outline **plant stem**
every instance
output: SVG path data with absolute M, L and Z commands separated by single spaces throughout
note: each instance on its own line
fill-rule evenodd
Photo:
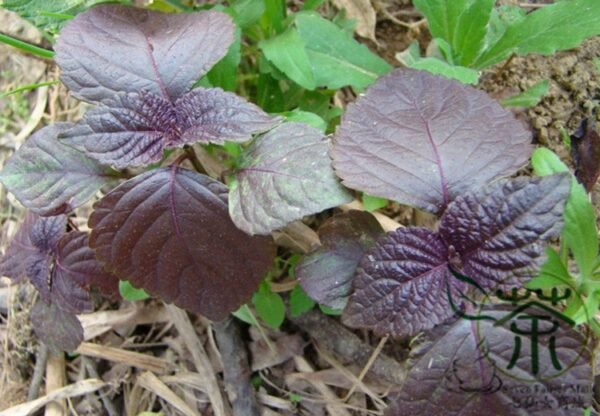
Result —
M 497 71 L 495 75 L 497 78 L 498 79 L 502 73 L 503 74 L 505 72 L 512 62 L 516 55 L 515 53 L 512 53 L 510 56 L 498 71 Z
M 24 51 L 39 57 L 47 59 L 52 59 L 55 54 L 54 52 L 37 46 L 27 42 L 23 41 L 2 33 L 0 33 L 0 42 Z
M 46 368 L 46 365 L 48 357 L 48 347 L 44 344 L 40 344 L 38 348 L 34 370 L 33 375 L 31 379 L 31 383 L 29 387 L 27 398 L 28 401 L 32 401 L 38 398 L 41 385 Z
M 198 158 L 194 150 L 191 146 L 185 144 L 184 149 L 184 150 L 188 158 L 196 171 L 202 174 L 207 174 L 206 170 Z

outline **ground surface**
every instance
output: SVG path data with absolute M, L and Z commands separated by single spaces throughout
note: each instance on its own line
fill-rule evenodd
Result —
M 182 314 L 153 300 L 141 302 L 101 303 L 97 311 L 82 318 L 87 340 L 76 355 L 65 357 L 50 356 L 45 365 L 47 386 L 60 386 L 99 376 L 106 385 L 101 394 L 92 393 L 58 403 L 49 414 L 67 414 L 61 407 L 79 415 L 117 415 L 122 407 L 131 415 L 150 410 L 170 414 L 193 414 L 196 407 L 203 415 L 222 414 L 218 405 L 227 401 L 212 389 L 227 357 L 221 357 L 207 320 Z M 251 357 L 253 376 L 266 415 L 336 415 L 369 414 L 366 409 L 381 409 L 382 401 L 395 381 L 406 353 L 404 346 L 387 343 L 362 382 L 357 378 L 380 340 L 345 330 L 333 319 L 311 313 L 303 318 L 287 321 L 279 331 L 243 327 L 242 337 Z M 568 161 L 570 155 L 559 134 L 561 128 L 573 132 L 584 117 L 588 117 L 600 98 L 600 77 L 592 58 L 600 56 L 600 37 L 588 41 L 576 50 L 561 53 L 553 57 L 513 58 L 508 65 L 494 68 L 484 74 L 482 88 L 499 98 L 523 91 L 540 80 L 550 79 L 550 93 L 534 108 L 519 111 L 519 117 L 533 129 L 536 142 L 550 147 Z M 28 322 L 28 313 L 35 300 L 35 292 L 27 285 L 10 285 L 7 279 L 0 277 L 0 410 L 26 401 L 37 363 L 41 360 L 40 349 Z M 77 118 L 82 111 L 79 104 L 68 97 L 63 87 L 56 85 L 0 99 L 0 165 L 18 148 L 32 131 L 49 122 Z M 417 39 L 424 48 L 429 40 L 424 26 L 408 1 L 387 2 L 373 2 L 378 13 L 376 42 L 366 41 L 371 48 L 397 66 L 394 55 Z M 58 78 L 52 63 L 22 55 L 0 44 L 0 90 L 7 91 L 19 86 Z M 0 249 L 4 248 L 24 211 L 4 190 L 0 189 L 1 221 Z M 0 29 L 35 42 L 41 41 L 36 32 L 14 15 L 0 10 Z M 383 212 L 404 224 L 414 220 L 412 211 L 392 204 Z M 85 206 L 80 214 L 82 227 L 85 223 Z M 349 390 L 356 392 L 345 397 Z

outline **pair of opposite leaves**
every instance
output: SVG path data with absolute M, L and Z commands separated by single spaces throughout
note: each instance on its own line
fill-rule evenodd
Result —
M 418 227 L 401 228 L 384 236 L 381 229 L 372 217 L 355 213 L 345 214 L 326 223 L 319 232 L 325 246 L 300 261 L 296 273 L 308 294 L 319 302 L 344 311 L 343 321 L 350 326 L 374 329 L 377 333 L 410 337 L 446 321 L 455 313 L 450 301 L 458 302 L 469 286 L 452 275 L 451 268 L 473 279 L 482 290 L 491 291 L 504 285 L 519 284 L 526 269 L 533 269 L 541 259 L 543 241 L 558 235 L 562 227 L 562 212 L 570 190 L 570 175 L 558 175 L 542 178 L 521 178 L 492 181 L 498 177 L 513 174 L 528 161 L 531 152 L 530 133 L 508 112 L 482 92 L 446 79 L 414 71 L 396 71 L 377 81 L 365 94 L 348 107 L 334 140 L 332 155 L 334 168 L 346 186 L 401 202 L 441 216 L 437 232 Z
M 221 143 L 225 140 L 243 141 L 273 126 L 278 121 L 236 96 L 217 89 L 187 89 L 225 54 L 233 36 L 233 26 L 226 15 L 214 11 L 185 15 L 168 15 L 106 4 L 82 14 L 66 26 L 57 45 L 57 60 L 63 71 L 62 79 L 77 97 L 99 104 L 77 126 L 59 126 L 58 134 L 36 134 L 5 169 L 1 179 L 26 206 L 48 216 L 81 204 L 112 178 L 105 164 L 122 167 L 159 161 L 163 149 L 195 141 Z M 345 115 L 335 143 L 333 155 L 336 171 L 348 186 L 439 213 L 458 194 L 477 187 L 498 176 L 509 174 L 527 161 L 529 137 L 508 114 L 484 94 L 445 79 L 410 71 L 400 71 L 383 78 Z M 97 204 L 89 222 L 93 230 L 90 242 L 100 260 L 117 275 L 185 308 L 219 320 L 248 297 L 271 263 L 274 246 L 266 237 L 250 237 L 233 226 L 228 215 L 227 190 L 221 183 L 187 170 L 173 167 L 152 170 L 120 185 Z M 279 126 L 254 141 L 246 151 L 244 161 L 233 182 L 228 208 L 236 225 L 250 233 L 265 234 L 293 220 L 348 201 L 350 196 L 339 186 L 329 165 L 326 139 L 320 132 L 296 122 Z M 31 171 L 41 163 L 50 166 L 63 156 L 62 165 L 84 167 L 87 182 L 62 174 L 36 183 Z M 53 148 L 58 135 L 67 145 L 60 157 Z
M 88 233 L 77 231 L 67 232 L 67 215 L 42 217 L 30 211 L 26 215 L 18 231 L 9 244 L 5 254 L 0 261 L 0 274 L 18 280 L 27 277 L 39 293 L 40 298 L 33 308 L 31 314 L 31 319 L 35 333 L 52 351 L 74 351 L 83 339 L 83 328 L 76 315 L 94 309 L 90 292 L 92 288 L 113 299 L 118 293 L 118 282 L 112 274 L 104 270 L 103 266 L 98 262 L 93 251 L 88 247 Z
M 225 140 L 243 142 L 279 123 L 281 119 L 268 115 L 256 106 L 235 95 L 216 88 L 189 88 L 224 56 L 233 40 L 235 28 L 228 15 L 214 11 L 175 15 L 113 5 L 101 5 L 79 15 L 65 26 L 56 45 L 56 60 L 62 71 L 61 78 L 76 97 L 98 105 L 75 125 L 63 123 L 47 127 L 34 134 L 5 166 L 0 179 L 27 208 L 41 215 L 52 216 L 68 212 L 88 200 L 103 186 L 113 184 L 119 175 L 108 166 L 120 169 L 159 161 L 166 149 L 196 142 L 222 144 Z M 351 197 L 336 179 L 327 156 L 328 140 L 320 131 L 300 123 L 280 124 L 253 141 L 244 154 L 244 159 L 232 182 L 233 191 L 229 197 L 225 185 L 206 176 L 174 166 L 152 170 L 123 183 L 98 202 L 90 219 L 90 245 L 107 270 L 164 299 L 214 319 L 222 319 L 250 296 L 272 263 L 275 249 L 271 239 L 247 234 L 265 234 L 303 216 L 349 201 Z

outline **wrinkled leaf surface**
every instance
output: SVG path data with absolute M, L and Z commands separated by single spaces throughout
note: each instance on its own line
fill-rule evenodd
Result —
M 344 311 L 343 322 L 352 327 L 368 328 L 381 335 L 391 334 L 397 337 L 412 335 L 446 321 L 454 312 L 448 300 L 448 289 L 453 292 L 453 299 L 458 299 L 457 290 L 462 288 L 463 284 L 452 277 L 448 271 L 447 259 L 448 255 L 446 247 L 438 235 L 425 228 L 400 228 L 389 233 L 367 252 L 361 261 L 354 278 L 354 290 Z
M 512 115 L 484 93 L 454 81 L 422 72 L 410 70 L 398 70 L 379 79 L 363 96 L 349 106 L 335 137 L 332 155 L 336 172 L 346 186 L 420 208 L 433 213 L 440 213 L 458 195 L 481 186 L 497 177 L 511 174 L 526 163 L 531 150 L 529 133 Z
M 65 26 L 56 45 L 56 61 L 62 71 L 61 79 L 76 97 L 93 102 L 102 102 L 119 92 L 136 93 L 144 90 L 159 96 L 168 101 L 173 101 L 181 96 L 204 74 L 227 53 L 229 45 L 233 42 L 234 26 L 229 16 L 219 11 L 206 11 L 195 13 L 169 14 L 118 5 L 100 5 L 80 14 Z
M 462 273 L 478 282 L 484 288 L 495 287 L 504 279 L 514 276 L 517 271 L 525 267 L 533 267 L 543 252 L 543 242 L 559 235 L 563 224 L 562 213 L 570 191 L 571 179 L 566 173 L 551 176 L 530 178 L 526 177 L 498 181 L 477 192 L 469 192 L 456 198 L 442 218 L 439 230 L 441 238 L 448 247 L 452 246 L 456 252 L 456 258 L 452 259 L 457 267 L 462 267 Z
M 108 167 L 102 166 L 82 153 L 64 144 L 58 140 L 58 135 L 73 126 L 65 123 L 59 123 L 51 126 L 46 126 L 31 136 L 8 161 L 0 174 L 0 180 L 17 198 L 23 205 L 32 211 L 42 215 L 56 215 L 68 212 L 86 202 L 103 186 L 112 183 L 115 178 Z
M 129 180 L 113 190 L 97 203 L 89 221 L 92 231 L 89 244 L 106 267 L 120 278 L 181 307 L 202 314 L 214 320 L 222 319 L 249 299 L 270 266 L 274 255 L 274 247 L 270 239 L 265 237 L 250 237 L 235 226 L 229 217 L 227 205 L 227 190 L 224 185 L 206 176 L 173 166 L 153 170 Z
M 352 288 L 352 281 L 359 263 L 366 251 L 373 246 L 378 238 L 383 235 L 383 229 L 372 215 L 366 212 L 352 210 L 346 213 L 339 214 L 327 220 L 319 229 L 319 235 L 322 245 L 318 250 L 302 258 L 297 265 L 295 271 L 300 284 L 310 297 L 319 303 L 334 309 L 341 309 L 345 307 Z
M 241 229 L 251 234 L 266 234 L 295 220 L 351 201 L 352 197 L 340 184 L 333 171 L 328 155 L 329 143 L 325 136 L 317 129 L 301 123 L 286 123 L 257 138 L 244 153 L 240 168 L 236 173 L 234 182 L 231 187 L 230 204 L 230 213 L 235 224 Z
M 554 367 L 550 353 L 550 335 L 539 336 L 534 342 L 530 335 L 522 335 L 518 359 L 513 368 L 507 369 L 515 350 L 515 333 L 509 328 L 513 322 L 526 332 L 528 319 L 514 318 L 499 326 L 493 326 L 516 308 L 491 306 L 475 316 L 485 316 L 490 319 L 475 321 L 461 319 L 431 331 L 413 354 L 411 368 L 401 391 L 392 401 L 392 406 L 386 411 L 386 416 L 398 416 L 423 414 L 434 415 L 471 416 L 487 414 L 517 416 L 581 415 L 583 407 L 590 406 L 593 375 L 590 363 L 591 357 L 588 342 L 585 335 L 563 323 L 552 334 L 557 359 L 563 370 L 562 375 Z M 534 376 L 532 372 L 532 348 L 535 343 L 538 349 L 538 374 Z M 547 315 L 548 311 L 531 305 L 522 316 Z M 549 322 L 538 321 L 541 330 L 549 329 Z

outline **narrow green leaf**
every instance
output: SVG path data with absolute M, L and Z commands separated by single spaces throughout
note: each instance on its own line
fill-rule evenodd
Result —
M 300 109 L 294 109 L 294 110 L 286 112 L 281 113 L 288 121 L 293 122 L 300 122 L 309 125 L 318 129 L 324 133 L 327 127 L 327 122 L 322 118 L 316 114 L 312 112 L 299 110 Z
M 440 75 L 450 79 L 454 79 L 466 84 L 477 84 L 479 79 L 479 73 L 475 70 L 460 66 L 455 66 L 439 59 L 430 57 L 424 58 L 415 55 L 415 47 L 411 45 L 407 50 L 399 53 L 395 56 L 398 60 L 410 68 L 427 71 L 433 74 Z
M 597 318 L 593 317 L 588 322 L 588 323 L 596 336 L 596 337 L 600 337 L 600 323 Z
M 436 58 L 443 60 L 452 65 L 456 65 L 456 62 L 454 62 L 452 47 L 447 41 L 441 38 L 434 38 L 432 41 L 435 47 L 431 52 L 429 46 L 427 52 L 427 57 L 431 57 Z M 412 42 L 418 45 L 417 41 Z M 437 51 L 435 50 L 437 47 Z
M 491 14 L 486 37 L 484 41 L 486 46 L 494 45 L 504 34 L 507 28 L 519 21 L 525 18 L 526 15 L 525 10 L 517 6 L 508 5 L 504 5 L 493 9 Z
M 237 0 L 230 3 L 234 13 L 234 19 L 237 25 L 243 29 L 248 27 L 258 22 L 258 21 L 265 11 L 266 7 L 264 0 Z
M 563 214 L 565 224 L 562 233 L 562 239 L 573 255 L 583 277 L 587 278 L 592 276 L 598 254 L 598 234 L 595 211 L 582 185 L 573 178 L 571 192 Z M 567 166 L 551 150 L 544 148 L 537 148 L 532 155 L 532 164 L 536 174 L 542 176 L 568 171 Z
M 505 107 L 532 107 L 538 104 L 545 95 L 547 94 L 549 86 L 549 80 L 544 80 L 537 83 L 525 91 L 521 93 L 511 97 L 502 100 L 501 104 Z
M 507 27 L 503 35 L 496 43 L 491 45 L 473 62 L 472 66 L 481 69 L 499 62 L 506 58 L 512 53 L 523 55 L 531 53 L 546 55 L 578 46 L 583 40 L 596 35 L 600 35 L 600 13 L 598 13 L 598 0 L 565 0 L 545 6 L 529 14 L 524 18 Z
M 454 52 L 454 59 L 455 63 L 465 66 L 469 66 L 480 53 L 483 48 L 485 39 L 487 32 L 487 26 L 496 0 L 478 0 L 470 3 L 464 11 L 460 14 L 454 36 L 451 40 L 451 45 Z
M 539 275 L 527 283 L 526 286 L 529 289 L 547 289 L 561 286 L 565 286 L 574 289 L 575 287 L 575 281 L 568 271 L 566 266 L 562 261 L 559 254 L 553 248 L 547 248 L 546 251 L 547 259 L 540 269 Z
M 299 395 L 295 393 L 290 393 L 289 396 L 289 400 L 293 403 L 299 403 L 303 400 L 302 396 Z
M 322 5 L 325 1 L 326 0 L 308 0 L 304 1 L 302 6 L 302 10 L 308 11 L 309 10 L 315 10 Z
M 60 13 L 46 12 L 41 12 L 40 15 L 45 17 L 49 17 L 60 20 L 70 20 L 74 18 L 75 16 L 71 14 Z
M 388 203 L 387 199 L 369 195 L 370 194 L 363 193 L 362 198 L 363 205 L 366 211 L 371 212 L 381 208 L 386 207 Z
M 194 10 L 189 7 L 184 5 L 180 2 L 176 0 L 154 0 L 146 6 L 148 9 L 162 12 L 171 13 L 190 12 Z
M 484 45 L 484 40 L 487 34 L 487 25 L 490 20 L 495 0 L 415 0 L 413 5 L 424 14 L 427 19 L 430 31 L 433 37 L 443 39 L 451 48 L 453 57 L 449 61 L 467 67 L 480 53 Z
M 276 37 L 259 42 L 259 46 L 265 55 L 267 59 L 281 71 L 286 74 L 289 78 L 303 87 L 311 90 L 316 88 L 315 79 L 313 75 L 313 71 L 306 51 L 304 42 L 295 29 L 291 28 Z
M 259 290 L 252 296 L 252 301 L 260 318 L 271 328 L 276 329 L 283 323 L 285 316 L 285 305 L 280 295 L 271 291 L 268 283 L 263 282 Z
M 56 33 L 68 19 L 96 4 L 104 2 L 106 0 L 54 0 L 50 1 L 44 0 L 2 0 L 1 7 L 14 12 L 40 29 L 47 32 Z
M 563 172 L 569 172 L 568 168 L 560 159 L 556 154 L 549 149 L 545 148 L 537 148 L 533 153 L 531 159 L 532 164 L 535 174 L 539 176 L 546 176 Z
M 477 84 L 479 80 L 479 73 L 472 69 L 460 66 L 454 66 L 435 58 L 423 58 L 409 67 L 421 70 L 425 70 L 431 73 L 443 76 L 447 78 L 457 80 L 464 84 Z
M 298 283 L 291 292 L 289 302 L 290 309 L 290 313 L 292 317 L 297 317 L 310 310 L 315 306 L 316 302 L 311 299 L 302 288 Z
M 132 286 L 130 282 L 125 280 L 119 280 L 119 292 L 121 296 L 125 299 L 129 301 L 137 301 L 146 299 L 150 297 L 143 289 L 139 289 Z
M 258 325 L 257 321 L 247 304 L 243 304 L 245 305 L 240 306 L 240 308 L 232 313 L 233 316 L 242 321 L 250 325 L 258 326 L 256 325 Z
M 241 32 L 240 28 L 237 28 L 234 37 L 234 41 L 231 45 L 227 53 L 206 75 L 212 86 L 219 87 L 225 90 L 235 92 L 237 87 L 237 69 L 241 59 Z
M 233 158 L 235 159 L 239 158 L 242 154 L 243 152 L 243 148 L 239 143 L 231 142 L 227 142 L 223 143 L 223 145 L 224 150 Z
M 583 277 L 588 278 L 593 274 L 595 262 L 598 255 L 598 234 L 595 211 L 583 186 L 574 179 L 570 196 L 565 207 L 564 213 L 565 225 L 561 236 L 572 253 Z
M 332 89 L 337 89 L 349 85 L 358 89 L 363 89 L 372 83 L 380 76 L 390 71 L 391 67 L 387 62 L 373 53 L 365 46 L 359 43 L 348 34 L 333 23 L 312 12 L 301 12 L 296 14 L 295 22 L 298 33 L 306 46 L 306 52 L 312 68 L 315 81 L 317 86 L 322 86 Z
M 465 11 L 472 0 L 414 0 L 413 4 L 426 18 L 428 23 L 430 32 L 434 38 L 440 38 L 445 39 L 448 43 L 452 44 L 455 34 L 459 29 L 459 24 L 461 15 Z
M 256 104 L 268 113 L 278 113 L 284 111 L 284 100 L 283 93 L 278 81 L 269 74 L 260 74 L 258 79 L 257 88 Z
M 331 107 L 331 103 L 334 91 L 325 90 L 309 91 L 305 90 L 301 98 L 298 103 L 298 108 L 303 111 L 308 111 L 316 114 L 327 121 L 339 114 L 338 111 L 342 109 L 338 107 Z
M 577 325 L 592 321 L 599 309 L 600 305 L 600 293 L 596 292 L 592 293 L 586 297 L 582 305 L 578 308 L 576 312 L 569 313 L 567 316 L 574 320 Z
M 261 26 L 266 32 L 279 33 L 283 31 L 284 27 L 284 20 L 286 17 L 286 6 L 284 0 L 265 0 L 265 12 L 262 16 L 260 20 Z
M 339 309 L 335 309 L 325 305 L 319 304 L 319 308 L 324 314 L 334 316 L 338 316 L 342 314 L 343 310 Z
M 566 147 L 569 152 L 571 152 L 572 148 L 571 138 L 568 133 L 564 127 L 560 127 L 559 130 L 560 136 L 563 143 Z

